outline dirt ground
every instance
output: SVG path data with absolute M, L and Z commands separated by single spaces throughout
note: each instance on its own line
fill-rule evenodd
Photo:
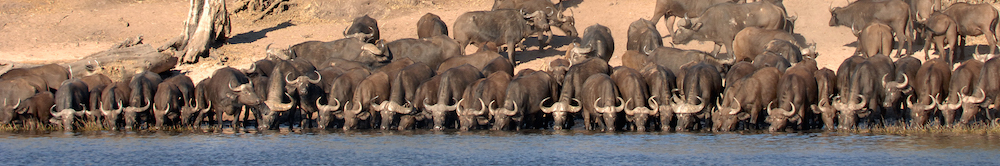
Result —
M 0 36 L 4 37 L 0 42 L 0 59 L 23 63 L 33 63 L 37 64 L 67 62 L 104 50 L 126 38 L 142 35 L 145 43 L 157 47 L 164 44 L 167 40 L 180 34 L 188 7 L 188 1 L 183 0 L 0 0 Z M 310 40 L 329 41 L 343 38 L 342 32 L 352 18 L 367 14 L 378 20 L 382 37 L 388 41 L 416 37 L 416 21 L 427 12 L 437 14 L 451 27 L 457 16 L 467 11 L 490 10 L 493 0 L 341 0 L 335 1 L 313 0 L 290 0 L 291 4 L 284 12 L 254 22 L 254 15 L 239 13 L 231 15 L 233 30 L 228 44 L 213 49 L 209 58 L 204 58 L 198 63 L 177 66 L 176 70 L 187 74 L 197 81 L 203 79 L 216 69 L 226 66 L 245 69 L 252 62 L 263 58 L 267 44 L 281 48 Z M 797 16 L 796 33 L 804 37 L 807 42 L 816 42 L 820 55 L 817 60 L 820 66 L 835 70 L 841 61 L 853 53 L 856 39 L 848 27 L 828 27 L 829 6 L 845 6 L 849 2 L 842 0 L 785 0 L 785 5 L 789 14 Z M 614 66 L 621 65 L 619 56 L 625 51 L 626 31 L 630 23 L 640 18 L 650 19 L 656 0 L 571 0 L 564 2 L 572 11 L 566 13 L 575 16 L 577 29 L 581 34 L 587 26 L 599 24 L 609 27 L 616 42 L 615 57 L 609 62 Z M 539 49 L 534 39 L 526 39 L 527 51 L 519 52 L 517 60 L 522 62 L 516 69 L 532 68 L 540 69 L 557 55 L 563 55 L 572 39 L 565 37 L 557 37 L 549 48 Z M 678 48 L 711 51 L 713 42 L 693 42 Z M 238 4 L 237 0 L 227 0 L 227 7 L 231 13 Z M 982 37 L 970 38 L 971 45 L 981 45 L 985 43 Z M 669 34 L 662 20 L 658 27 L 663 35 Z M 923 60 L 924 52 L 920 50 L 914 56 Z M 470 53 L 476 49 L 470 46 L 466 51 Z M 561 31 L 556 30 L 555 35 L 564 35 Z M 671 41 L 668 36 L 664 41 Z

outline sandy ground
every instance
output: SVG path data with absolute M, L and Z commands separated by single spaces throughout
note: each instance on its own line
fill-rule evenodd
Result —
M 145 43 L 157 47 L 179 34 L 188 8 L 188 0 L 3 0 L 0 5 L 0 59 L 24 63 L 54 63 L 70 61 L 106 49 L 125 38 L 142 35 Z M 251 14 L 237 13 L 232 15 L 233 28 L 230 43 L 212 50 L 211 57 L 202 59 L 199 63 L 176 66 L 178 70 L 200 81 L 215 69 L 227 66 L 246 69 L 252 61 L 264 58 L 265 46 L 273 43 L 273 47 L 285 47 L 310 40 L 329 41 L 339 39 L 351 18 L 367 14 L 378 20 L 383 40 L 391 41 L 403 38 L 416 38 L 416 21 L 426 12 L 437 14 L 451 27 L 457 16 L 468 11 L 489 10 L 493 4 L 492 0 L 343 0 L 333 1 L 311 0 L 291 0 L 293 5 L 279 14 L 254 22 Z M 817 42 L 819 66 L 834 69 L 855 50 L 855 38 L 847 27 L 828 27 L 829 6 L 844 6 L 849 2 L 841 0 L 786 0 L 784 4 L 790 14 L 798 16 L 795 31 L 809 42 Z M 631 22 L 641 18 L 650 19 L 656 0 L 571 0 L 563 3 L 573 11 L 566 14 L 575 15 L 577 30 L 582 33 L 587 26 L 601 24 L 611 29 L 616 42 L 615 57 L 609 62 L 614 66 L 620 65 L 619 55 L 624 54 L 627 28 Z M 517 60 L 522 62 L 517 69 L 532 68 L 538 69 L 564 53 L 572 39 L 558 36 L 550 47 L 539 49 L 534 39 L 527 39 L 528 50 L 519 52 Z M 686 45 L 676 45 L 680 48 L 711 51 L 713 42 L 692 42 Z M 238 2 L 234 0 L 227 0 L 229 11 L 235 10 Z M 981 45 L 984 40 L 979 37 L 970 39 L 970 44 Z M 657 27 L 665 35 L 669 33 L 662 22 Z M 922 50 L 913 55 L 923 60 L 924 55 Z M 561 31 L 556 30 L 555 35 L 564 35 Z M 468 52 L 473 52 L 476 48 L 468 47 Z M 664 41 L 671 41 L 668 36 Z

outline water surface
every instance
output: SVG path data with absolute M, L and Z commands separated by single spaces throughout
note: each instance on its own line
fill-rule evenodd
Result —
M 975 134 L 900 135 L 866 135 L 835 133 L 783 133 L 779 134 L 737 133 L 598 133 L 579 131 L 554 132 L 550 131 L 500 132 L 488 131 L 463 132 L 399 131 L 327 132 L 206 133 L 202 132 L 122 132 L 100 131 L 96 132 L 71 133 L 61 132 L 44 133 L 38 132 L 0 133 L 0 162 L 16 165 L 119 165 L 303 165 L 397 165 L 401 164 L 436 165 L 635 165 L 643 164 L 676 165 L 736 164 L 771 165 L 1000 165 L 1000 136 Z

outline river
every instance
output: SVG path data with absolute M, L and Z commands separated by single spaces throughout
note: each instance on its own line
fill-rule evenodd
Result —
M 976 165 L 1000 165 L 1000 136 L 992 134 L 869 135 L 826 132 L 782 133 L 778 134 L 758 133 L 669 133 L 665 132 L 637 133 L 628 132 L 612 133 L 577 131 L 530 130 L 519 132 L 476 131 L 470 132 L 447 131 L 441 132 L 427 131 L 295 132 L 280 131 L 260 133 L 207 132 L 120 132 L 108 131 L 86 132 L 0 132 L 0 165 L 251 165 L 499 165 L 718 165 Z

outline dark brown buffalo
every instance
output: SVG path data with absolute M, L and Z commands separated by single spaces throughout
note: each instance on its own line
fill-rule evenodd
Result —
M 23 110 L 18 110 L 18 115 L 23 125 L 29 128 L 35 126 L 41 126 L 49 123 L 48 119 L 49 120 L 52 116 L 51 112 L 48 110 L 54 106 L 54 95 L 47 91 L 42 91 L 27 99 L 24 104 L 27 104 L 27 108 Z
M 417 32 L 418 38 L 427 38 L 440 35 L 448 36 L 448 30 L 447 25 L 443 22 L 439 16 L 432 13 L 427 13 L 419 19 L 417 23 Z
M 99 110 L 100 110 L 102 114 L 104 127 L 112 130 L 116 130 L 124 124 L 124 120 L 121 115 L 129 102 L 128 101 L 131 97 L 131 91 L 128 85 L 131 81 L 129 77 L 127 79 L 109 85 L 104 89 L 102 91 Z
M 657 30 L 654 23 L 642 18 L 632 22 L 629 27 L 627 35 L 628 40 L 626 44 L 626 50 L 630 50 L 647 52 L 651 52 L 655 49 L 663 46 L 663 42 L 660 34 Z
M 483 67 L 482 73 L 485 75 L 489 75 L 493 73 L 501 72 L 502 73 L 506 73 L 509 75 L 513 75 L 514 73 L 514 65 L 509 61 L 505 58 L 501 57 L 498 57 L 493 59 L 490 63 Z
M 437 76 L 441 78 L 440 83 L 438 88 L 431 88 L 437 90 L 436 95 L 434 96 L 425 95 L 424 98 L 436 98 L 436 100 L 425 99 L 424 102 L 419 102 L 424 105 L 424 109 L 430 113 L 433 121 L 433 128 L 436 130 L 442 130 L 455 123 L 451 120 L 457 119 L 457 114 L 453 114 L 456 110 L 458 105 L 457 101 L 461 99 L 466 88 L 477 80 L 483 77 L 477 68 L 470 65 L 464 65 L 450 69 Z M 434 104 L 426 101 L 436 101 Z
M 22 68 L 12 69 L 1 75 L 0 76 L 0 80 L 15 79 L 25 79 L 19 77 L 34 77 L 33 80 L 37 80 L 37 77 L 41 79 L 37 81 L 28 82 L 38 87 L 45 87 L 45 90 L 55 92 L 60 87 L 62 82 L 68 79 L 70 73 L 67 67 L 55 64 L 49 64 L 41 66 L 28 68 Z
M 487 42 L 491 42 L 505 45 L 508 47 L 507 51 L 507 55 L 510 61 L 514 63 L 514 50 L 519 47 L 524 48 L 520 46 L 520 41 L 535 33 L 533 26 L 529 24 L 525 17 L 534 20 L 543 19 L 541 12 L 529 13 L 522 13 L 517 10 L 496 10 L 494 11 L 476 11 L 464 13 L 458 17 L 453 25 L 452 34 L 459 45 L 459 50 L 462 50 L 471 43 L 477 45 L 481 45 Z
M 701 126 L 699 122 L 704 121 L 707 123 L 711 115 L 706 110 L 710 110 L 714 109 L 709 103 L 713 102 L 723 90 L 721 73 L 714 65 L 703 62 L 699 62 L 689 67 L 685 68 L 681 89 L 681 94 L 672 101 L 673 110 L 677 117 L 676 127 L 675 131 L 682 131 L 699 130 Z
M 485 78 L 479 79 L 464 90 L 462 98 L 458 104 L 457 109 L 457 113 L 459 117 L 460 130 L 478 129 L 482 126 L 488 126 L 492 115 L 485 113 L 490 113 L 488 108 L 497 108 L 493 105 L 502 105 L 506 97 L 508 84 L 511 82 L 511 74 L 497 72 L 489 75 Z
M 989 111 L 989 107 L 991 104 L 1000 103 L 1000 83 L 1000 62 L 1000 58 L 993 58 L 986 61 L 983 65 L 977 83 L 976 82 L 977 87 L 973 94 L 962 98 L 963 104 L 973 105 L 978 103 L 978 108 L 969 108 L 972 109 L 978 109 L 976 110 L 966 110 L 967 116 L 964 112 L 961 124 L 969 124 L 976 116 L 980 116 L 980 112 L 986 115 L 987 120 L 992 120 L 995 118 Z
M 938 102 L 937 98 L 948 94 L 945 90 L 950 87 L 949 84 L 951 79 L 950 64 L 939 58 L 935 59 L 929 60 L 921 66 L 914 80 L 913 87 L 915 92 L 914 95 L 907 97 L 906 102 L 910 109 L 911 122 L 918 126 L 922 126 L 935 114 Z M 912 96 L 917 96 L 916 102 L 910 100 Z
M 565 77 L 571 65 L 568 60 L 561 58 L 553 60 L 551 62 L 550 60 L 549 64 L 545 70 L 545 71 L 549 73 L 551 77 L 553 77 L 554 81 L 558 84 L 562 84 Z
M 672 71 L 680 71 L 681 66 L 692 62 L 696 63 L 702 61 L 718 61 L 713 57 L 711 55 L 701 51 L 693 50 L 684 50 L 671 47 L 661 47 L 656 49 L 652 53 L 648 53 L 647 61 L 667 68 Z
M 562 4 L 554 4 L 547 0 L 496 0 L 492 9 L 492 10 L 505 9 L 519 10 L 525 13 L 529 13 L 540 12 L 544 14 L 548 23 L 544 24 L 539 24 L 537 32 L 538 33 L 546 33 L 547 39 L 543 41 L 540 34 L 538 39 L 540 44 L 540 48 L 543 48 L 549 44 L 553 36 L 550 26 L 559 27 L 568 37 L 577 37 L 577 31 L 575 27 L 575 18 L 572 16 L 568 16 L 564 15 L 565 9 Z
M 831 70 L 827 68 L 824 68 L 819 70 L 814 73 L 814 77 L 816 78 L 817 86 L 817 103 L 810 106 L 812 109 L 814 114 L 820 114 L 824 125 L 826 130 L 831 130 L 836 128 L 835 123 L 835 119 L 837 114 L 837 110 L 831 106 L 831 102 L 832 96 L 836 93 L 837 77 L 835 73 Z
M 411 39 L 413 38 L 400 39 L 386 44 L 388 51 L 388 56 L 393 59 L 400 58 L 408 58 L 416 62 L 421 62 L 426 64 L 433 69 L 437 69 L 443 62 L 450 58 L 462 56 L 463 47 L 459 47 L 455 41 L 445 36 L 433 36 L 433 37 L 421 39 Z
M 910 33 L 912 27 L 909 6 L 908 4 L 900 0 L 865 1 L 854 1 L 847 6 L 830 8 L 831 18 L 829 22 L 829 26 L 847 26 L 853 29 L 867 28 L 871 23 L 882 23 L 888 25 L 896 35 L 899 42 L 905 42 L 905 45 L 912 47 L 909 39 Z M 897 58 L 902 54 L 901 50 L 896 53 Z M 900 48 L 904 48 L 904 44 L 899 44 Z M 859 35 L 857 32 L 855 35 Z
M 166 79 L 157 86 L 156 92 L 153 98 L 153 114 L 156 121 L 156 127 L 161 128 L 164 124 L 173 125 L 180 124 L 180 112 L 181 108 L 187 105 L 187 101 L 193 98 L 195 86 L 190 78 L 184 75 L 178 75 Z
M 503 56 L 499 54 L 496 51 L 490 50 L 485 47 L 480 47 L 480 50 L 475 53 L 469 55 L 461 56 L 454 56 L 449 58 L 445 60 L 436 68 L 435 68 L 438 74 L 442 73 L 449 69 L 467 64 L 481 70 L 486 68 L 485 67 L 496 59 Z
M 110 78 L 102 74 L 94 74 L 86 76 L 80 78 L 88 87 L 88 95 L 89 93 L 88 101 L 84 102 L 89 106 L 84 110 L 88 120 L 96 122 L 103 117 L 103 114 L 99 112 L 99 104 L 101 96 L 101 93 L 105 87 L 113 83 Z
M 356 38 L 360 41 L 373 44 L 380 39 L 380 35 L 378 25 L 376 20 L 366 15 L 360 17 L 354 18 L 352 24 L 346 28 L 343 33 L 345 38 Z
M 1000 26 L 1000 17 L 999 17 L 996 9 L 990 4 L 980 4 L 954 3 L 942 12 L 951 17 L 958 22 L 958 34 L 961 35 L 957 50 L 963 50 L 965 43 L 965 37 L 970 36 L 974 36 L 985 35 L 990 49 L 989 54 L 994 54 L 997 47 L 997 26 Z M 961 51 L 956 55 L 962 55 Z
M 181 109 L 180 116 L 181 125 L 192 127 L 200 128 L 202 120 L 206 117 L 213 117 L 208 115 L 210 113 L 211 106 L 209 106 L 205 98 L 207 95 L 205 91 L 211 77 L 204 79 L 196 84 L 194 93 L 191 100 L 186 101 L 187 105 Z M 114 110 L 114 105 L 107 105 L 107 101 L 114 101 L 115 99 L 103 96 L 102 102 L 112 110 L 106 110 L 102 109 L 106 114 L 110 111 L 113 113 L 118 111 Z M 268 81 L 266 81 L 269 77 L 257 77 L 258 81 L 262 79 L 265 81 L 258 82 L 258 86 L 264 86 L 266 89 Z M 111 93 L 118 95 L 119 91 L 123 91 L 128 89 L 119 89 L 111 90 L 110 87 L 105 89 L 105 93 Z M 266 106 L 259 105 L 257 110 L 261 112 L 260 114 L 266 114 L 270 110 L 266 110 Z M 260 87 L 255 87 L 255 93 L 258 95 L 258 98 L 265 98 L 261 94 L 266 94 L 266 90 L 264 92 L 260 93 L 256 92 L 256 89 L 260 89 Z M 105 121 L 108 123 L 116 123 L 113 121 Z M 262 120 L 258 119 L 258 124 L 260 124 Z M 263 125 L 258 125 L 259 129 Z
M 669 32 L 674 33 L 674 28 L 673 26 L 676 21 L 676 18 L 689 17 L 700 17 L 705 10 L 714 5 L 722 3 L 732 3 L 737 1 L 735 0 L 657 0 L 651 21 L 654 28 L 658 23 L 661 17 L 665 17 L 664 19 Z
M 354 99 L 353 95 L 356 94 L 355 90 L 362 86 L 362 81 L 369 77 L 371 74 L 367 71 L 359 69 L 356 69 L 347 71 L 338 77 L 335 78 L 330 86 L 331 91 L 325 97 L 326 104 L 321 104 L 321 99 L 316 99 L 314 104 L 318 106 L 317 121 L 318 128 L 326 128 L 333 120 L 335 115 L 341 115 L 341 118 L 349 118 L 344 114 L 351 114 L 349 113 L 344 113 L 341 106 L 346 106 L 346 104 Z M 356 118 L 357 112 L 352 115 L 348 115 L 350 120 L 345 119 L 345 124 L 344 129 L 350 129 L 356 126 Z M 352 121 L 352 127 L 347 127 L 346 125 L 347 121 Z
M 732 82 L 732 86 L 727 86 L 722 96 L 722 101 L 716 103 L 718 109 L 713 112 L 713 130 L 718 131 L 730 131 L 736 129 L 738 121 L 747 121 L 752 125 L 758 124 L 761 110 L 765 107 L 765 103 L 770 103 L 775 100 L 778 90 L 776 89 L 782 74 L 777 68 L 771 67 L 765 67 L 755 71 L 750 75 L 738 80 L 730 80 L 726 83 Z M 742 109 L 747 107 L 748 111 Z
M 428 82 L 434 75 L 434 71 L 426 65 L 422 63 L 415 63 L 400 70 L 396 76 L 390 76 L 392 81 L 390 85 L 390 95 L 380 103 L 371 103 L 374 110 L 380 112 L 381 118 L 381 129 L 386 130 L 392 127 L 393 123 L 400 129 L 406 129 L 412 127 L 416 117 L 413 102 L 415 98 L 417 90 L 423 82 Z
M 130 98 L 128 100 L 129 106 L 124 109 L 125 129 L 131 129 L 145 123 L 148 125 L 152 125 L 154 123 L 153 114 L 150 109 L 153 104 L 157 86 L 164 80 L 157 74 L 149 71 L 144 71 L 133 76 L 129 85 L 131 91 Z
M 79 117 L 83 116 L 87 108 L 83 103 L 89 100 L 89 91 L 87 86 L 83 81 L 78 78 L 74 78 L 64 81 L 55 95 L 55 105 L 54 110 L 51 110 L 53 117 L 49 122 L 66 130 L 69 131 L 73 130 L 77 123 L 74 121 Z M 34 94 L 29 94 L 29 97 Z M 19 87 L 24 87 L 23 85 Z
M 301 82 L 300 76 L 305 76 L 295 68 L 294 64 L 286 60 L 275 60 L 275 66 L 270 73 L 271 77 L 268 77 L 266 92 L 264 99 L 263 104 L 267 111 L 261 111 L 261 119 L 257 119 L 260 125 L 256 127 L 263 129 L 270 129 L 280 116 L 290 116 L 290 111 L 297 103 L 296 98 L 291 95 L 296 93 L 295 89 L 297 88 L 293 82 L 297 82 Z M 290 79 L 295 77 L 295 81 Z
M 531 126 L 539 124 L 543 113 L 549 113 L 551 112 L 556 124 L 563 122 L 559 117 L 566 117 L 566 112 L 556 112 L 548 111 L 548 107 L 542 105 L 551 97 L 556 95 L 558 84 L 547 72 L 532 72 L 527 70 L 523 70 L 518 73 L 523 76 L 514 77 L 503 91 L 505 97 L 497 100 L 497 108 L 490 107 L 489 109 L 494 121 L 491 130 L 504 130 L 511 128 L 518 130 L 525 127 L 544 127 L 542 126 Z M 553 125 L 553 129 L 560 130 L 564 127 L 563 125 Z
M 774 29 L 763 29 L 755 27 L 748 27 L 743 29 L 736 34 L 732 43 L 733 49 L 733 55 L 736 61 L 751 61 L 755 59 L 757 55 L 759 55 L 767 51 L 768 44 L 773 40 L 797 41 L 793 35 L 787 31 Z M 807 47 L 807 45 L 792 43 L 801 48 Z M 808 54 L 808 50 L 807 50 L 800 52 L 807 52 L 804 54 Z
M 783 57 L 788 60 L 792 63 L 797 63 L 801 61 L 805 58 L 810 58 L 815 59 L 819 54 L 815 51 L 816 47 L 815 43 L 807 44 L 807 48 L 803 48 L 796 44 L 789 41 L 779 39 L 775 39 L 767 43 L 765 47 L 765 52 L 775 53 Z
M 267 52 L 268 56 L 286 60 L 291 59 L 299 59 L 313 64 L 313 66 L 331 66 L 330 63 L 342 60 L 357 62 L 369 66 L 375 65 L 376 63 L 388 61 L 392 59 L 383 55 L 385 51 L 385 47 L 383 43 L 375 44 L 367 43 L 354 39 L 340 39 L 328 42 L 316 41 L 309 41 L 297 44 L 292 46 L 287 49 L 282 50 L 267 48 Z
M 672 44 L 686 44 L 693 40 L 715 42 L 715 46 L 711 54 L 716 57 L 720 51 L 721 47 L 725 45 L 727 52 L 732 55 L 734 51 L 733 44 L 736 34 L 746 27 L 756 27 L 764 29 L 781 29 L 786 16 L 781 8 L 771 3 L 763 2 L 754 2 L 756 3 L 739 4 L 729 3 L 719 4 L 708 8 L 699 18 L 685 19 L 678 25 L 681 28 L 672 33 Z
M 616 67 L 611 77 L 614 82 L 621 97 L 627 103 L 624 105 L 625 118 L 629 123 L 627 128 L 636 131 L 642 132 L 646 131 L 647 126 L 651 126 L 648 120 L 659 115 L 659 104 L 651 96 L 648 88 L 649 86 L 646 82 L 642 73 L 634 69 L 626 67 Z
M 978 88 L 977 82 L 978 83 L 981 71 L 984 63 L 976 60 L 968 60 L 960 64 L 952 73 L 947 96 L 938 107 L 942 114 L 945 125 L 949 126 L 954 123 L 955 118 L 957 115 L 956 110 L 962 107 L 961 117 L 959 124 L 963 125 L 968 124 L 976 117 L 980 110 L 976 104 L 977 103 L 964 103 L 965 96 L 969 96 L 975 93 L 974 91 Z
M 611 30 L 607 27 L 599 24 L 595 24 L 586 28 L 579 43 L 573 43 L 573 48 L 566 52 L 566 57 L 570 62 L 571 64 L 575 64 L 589 58 L 600 58 L 606 61 L 610 60 L 614 51 L 614 39 L 611 34 Z
M 256 106 L 262 103 L 261 99 L 254 91 L 254 86 L 246 75 L 233 68 L 226 67 L 216 70 L 209 79 L 203 80 L 203 82 L 208 81 L 205 86 L 203 102 L 199 102 L 206 104 L 210 110 L 215 112 L 218 128 L 223 128 L 223 115 L 229 115 L 233 116 L 232 126 L 235 130 L 239 130 L 242 126 L 240 115 L 244 106 Z M 201 115 L 195 119 L 195 123 L 200 123 Z M 258 113 L 254 115 L 257 119 L 261 119 L 261 115 Z M 202 112 L 202 116 L 208 113 Z
M 674 96 L 672 90 L 676 88 L 676 77 L 673 72 L 666 68 L 655 64 L 647 64 L 642 71 L 643 77 L 648 86 L 652 100 L 657 104 L 654 109 L 658 109 L 659 115 L 653 115 L 659 117 L 659 124 L 662 131 L 670 131 L 670 123 L 674 115 L 670 102 Z
M 786 71 L 777 82 L 777 91 L 775 100 L 767 105 L 767 114 L 768 112 L 767 122 L 770 123 L 769 131 L 774 132 L 784 130 L 790 121 L 800 129 L 808 129 L 808 122 L 804 121 L 811 118 L 812 111 L 807 111 L 812 103 L 815 103 L 817 87 L 815 78 L 813 74 L 817 71 L 815 63 L 799 63 Z
M 29 108 L 27 100 L 39 92 L 48 92 L 44 90 L 37 90 L 34 86 L 30 85 L 27 81 L 18 79 L 8 79 L 4 80 L 0 80 L 0 100 L 3 100 L 3 105 L 0 105 L 0 124 L 6 125 L 12 122 L 21 111 L 27 111 L 23 108 Z M 49 122 L 49 119 L 39 119 L 45 122 Z M 44 110 L 49 110 L 49 108 L 44 108 Z
M 603 73 L 599 73 L 590 76 L 581 86 L 587 92 L 582 92 L 578 95 L 583 107 L 583 111 L 582 115 L 584 123 L 583 124 L 587 130 L 615 131 L 620 128 L 616 123 L 618 114 L 622 112 L 627 104 L 618 94 L 617 87 L 611 77 Z
M 728 89 L 729 87 L 737 81 L 755 72 L 759 68 L 748 62 L 744 61 L 740 61 L 731 66 L 723 80 L 723 86 Z
M 869 122 L 874 122 L 883 118 L 882 115 L 883 108 L 881 104 L 886 92 L 884 88 L 882 80 L 895 80 L 894 67 L 892 60 L 887 56 L 881 54 L 877 54 L 856 65 L 855 67 L 850 69 L 844 68 L 837 69 L 852 73 L 849 78 L 843 79 L 838 73 L 838 82 L 851 82 L 849 87 L 839 90 L 840 94 L 834 98 L 833 106 L 840 112 L 839 120 L 840 118 L 839 128 L 844 129 L 850 129 L 855 127 L 858 122 L 858 118 L 865 118 Z M 897 117 L 888 117 L 892 119 Z
M 353 99 L 347 102 L 344 106 L 344 110 L 342 114 L 338 114 L 337 117 L 344 119 L 343 130 L 348 130 L 360 127 L 374 127 L 378 125 L 378 119 L 372 118 L 374 117 L 380 116 L 371 110 L 375 109 L 370 106 L 374 103 L 380 103 L 386 100 L 390 94 L 390 84 L 388 75 L 384 72 L 377 72 L 362 80 L 354 91 Z M 365 124 L 358 122 L 367 120 L 368 124 Z
M 621 58 L 622 66 L 634 69 L 639 70 L 643 69 L 646 65 L 648 56 L 645 54 L 639 51 L 633 50 L 626 50 L 626 52 L 625 53 L 621 55 Z
M 781 72 L 785 72 L 788 68 L 792 66 L 788 59 L 785 58 L 772 52 L 765 52 L 760 55 L 756 56 L 754 60 L 753 59 L 753 64 L 755 68 L 774 67 L 778 68 Z
M 560 130 L 564 127 L 571 127 L 566 124 L 568 113 L 577 113 L 581 109 L 582 103 L 577 99 L 584 93 L 590 92 L 583 88 L 584 82 L 592 75 L 609 73 L 610 69 L 606 61 L 598 58 L 591 58 L 576 64 L 572 65 L 569 69 L 562 84 L 561 91 L 558 95 L 552 95 L 554 102 L 551 106 L 546 107 L 542 105 L 542 111 L 547 114 L 551 114 L 554 122 L 552 127 L 555 129 Z M 511 97 L 509 93 L 507 97 Z M 545 104 L 544 100 L 541 104 Z M 574 101 L 576 105 L 572 104 Z
M 902 96 L 909 96 L 913 95 L 913 87 L 910 83 L 909 78 L 915 78 L 922 65 L 920 60 L 911 56 L 907 56 L 902 58 L 901 58 L 894 62 L 896 80 L 882 80 L 885 91 L 885 96 L 881 105 L 886 109 L 886 113 L 891 117 L 900 117 L 905 115 L 900 107 L 902 107 L 901 101 L 904 97 Z
M 933 43 L 937 52 L 941 57 L 945 57 L 949 63 L 955 63 L 955 52 L 957 47 L 954 46 L 958 44 L 958 24 L 954 19 L 949 16 L 939 12 L 933 12 L 926 20 L 916 22 L 924 26 L 925 43 L 923 49 L 925 52 L 925 59 L 930 59 L 929 55 L 930 47 Z M 945 45 L 947 44 L 949 50 L 946 51 Z
M 858 35 L 858 44 L 857 48 L 856 53 L 860 53 L 866 57 L 870 57 L 874 55 L 879 54 L 887 55 L 891 53 L 893 44 L 893 35 L 892 28 L 888 25 L 881 23 L 871 23 L 867 25 L 869 26 L 863 28 L 860 32 L 854 31 L 854 27 L 852 27 L 852 31 Z

